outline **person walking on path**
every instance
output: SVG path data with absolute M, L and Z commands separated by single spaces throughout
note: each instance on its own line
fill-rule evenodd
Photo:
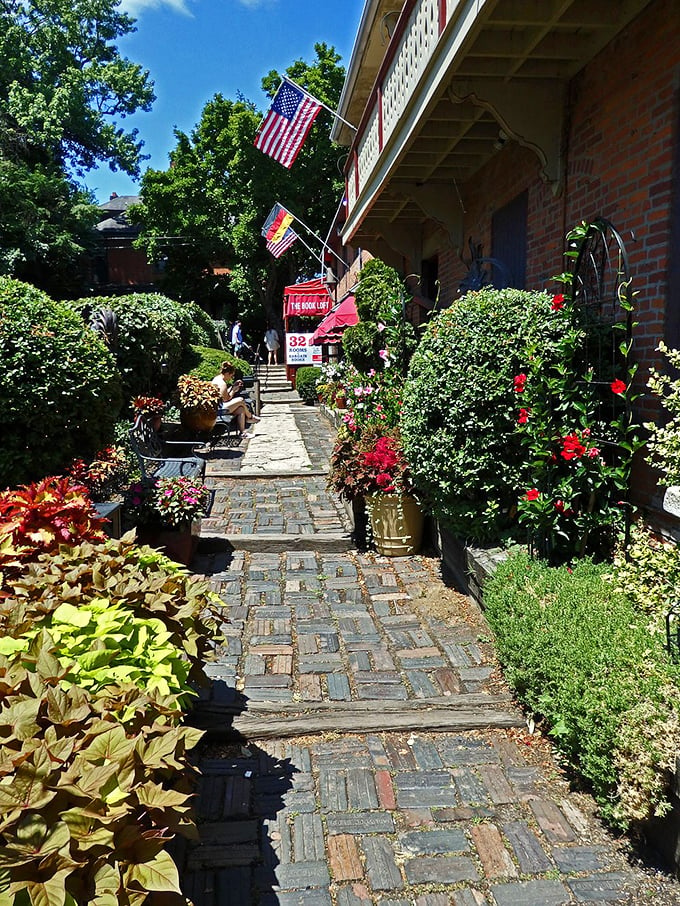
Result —
M 268 353 L 268 365 L 274 365 L 278 364 L 278 350 L 280 345 L 278 331 L 270 324 L 269 324 L 264 336 L 264 340 Z
M 240 319 L 237 319 L 232 326 L 230 340 L 234 350 L 234 354 L 238 355 L 243 345 L 243 337 Z

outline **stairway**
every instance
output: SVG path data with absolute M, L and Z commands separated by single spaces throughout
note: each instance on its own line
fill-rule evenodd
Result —
M 286 375 L 286 367 L 284 364 L 276 365 L 271 365 L 261 364 L 258 369 L 257 376 L 260 382 L 260 390 L 261 394 L 279 393 L 284 393 L 292 391 L 292 383 L 288 379 Z

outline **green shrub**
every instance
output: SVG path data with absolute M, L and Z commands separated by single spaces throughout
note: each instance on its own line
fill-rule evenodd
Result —
M 121 383 L 112 355 L 79 316 L 62 303 L 54 302 L 33 287 L 0 276 L 0 472 L 0 486 L 13 486 L 60 472 L 77 456 L 90 457 L 110 442 L 122 402 Z
M 312 403 L 317 400 L 317 384 L 321 379 L 321 369 L 313 366 L 304 366 L 297 369 L 295 385 L 297 391 L 302 400 L 306 403 Z
M 382 363 L 379 353 L 382 346 L 382 338 L 376 327 L 375 323 L 361 321 L 357 324 L 348 327 L 343 331 L 342 342 L 343 350 L 346 357 L 356 370 L 363 374 L 368 373 L 372 369 L 376 371 L 382 367 Z
M 189 342 L 194 345 L 210 347 L 217 347 L 219 343 L 217 326 L 212 318 L 195 302 L 190 302 L 186 303 L 175 303 L 175 305 L 179 305 L 188 317 L 189 325 Z
M 435 514 L 458 535 L 482 540 L 496 537 L 510 524 L 519 491 L 527 486 L 528 466 L 516 432 L 517 400 L 513 380 L 529 356 L 529 349 L 540 348 L 544 362 L 554 362 L 560 334 L 550 311 L 550 298 L 546 293 L 487 289 L 464 295 L 430 322 L 414 355 L 405 388 L 401 426 L 405 453 L 412 467 L 415 483 Z
M 626 596 L 615 590 L 605 576 L 608 567 L 583 560 L 572 569 L 551 567 L 517 554 L 501 565 L 484 587 L 485 611 L 496 638 L 498 653 L 509 680 L 528 709 L 546 720 L 549 732 L 572 765 L 590 782 L 604 816 L 621 827 L 667 810 L 670 774 L 680 743 L 680 669 L 669 664 L 661 636 L 649 634 L 645 619 Z
M 114 353 L 123 381 L 123 388 L 125 400 L 140 395 L 155 393 L 172 386 L 181 372 L 181 363 L 183 355 L 190 343 L 191 331 L 191 320 L 179 304 L 161 294 L 132 294 L 118 297 L 97 297 L 79 300 L 70 304 L 83 315 L 91 316 L 100 310 L 110 309 L 116 313 L 118 329 L 117 343 Z
M 252 375 L 252 366 L 243 360 L 236 357 L 222 349 L 215 348 L 198 345 L 191 345 L 187 351 L 183 362 L 182 373 L 187 373 L 199 377 L 203 380 L 212 380 L 220 371 L 223 362 L 228 361 L 234 365 L 237 375 Z

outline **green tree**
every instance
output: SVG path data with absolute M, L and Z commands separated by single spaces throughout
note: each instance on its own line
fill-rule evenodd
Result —
M 121 169 L 133 176 L 138 174 L 141 146 L 136 130 L 124 131 L 117 121 L 140 109 L 148 110 L 154 98 L 148 73 L 121 56 L 114 41 L 134 30 L 133 19 L 119 11 L 117 0 L 0 0 L 0 273 L 28 276 L 45 285 L 48 274 L 60 273 L 83 252 L 95 215 L 91 197 L 78 186 L 77 179 L 98 162 L 108 162 L 112 169 Z
M 189 136 L 179 131 L 168 171 L 148 170 L 141 184 L 142 203 L 135 212 L 144 228 L 141 241 L 151 256 L 166 259 L 166 292 L 181 299 L 193 299 L 210 308 L 230 301 L 251 326 L 280 319 L 281 288 L 299 275 L 309 276 L 318 270 L 318 263 L 299 242 L 276 261 L 266 250 L 260 229 L 274 203 L 278 201 L 322 233 L 334 214 L 342 184 L 340 164 L 343 152 L 330 143 L 330 114 L 322 110 L 290 172 L 252 145 L 262 114 L 243 96 L 231 101 L 218 94 L 206 104 L 198 124 Z M 287 75 L 331 108 L 336 108 L 344 80 L 344 70 L 334 49 L 322 43 L 315 45 L 316 59 L 310 64 L 299 59 L 286 70 Z M 263 89 L 272 97 L 282 76 L 273 70 L 263 80 Z M 226 264 L 230 273 L 217 279 L 209 267 L 214 263 Z

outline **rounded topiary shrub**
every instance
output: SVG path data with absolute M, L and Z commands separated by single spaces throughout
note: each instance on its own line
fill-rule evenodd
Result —
M 14 486 L 60 472 L 76 457 L 89 458 L 110 442 L 122 402 L 120 377 L 112 355 L 79 315 L 64 304 L 52 301 L 47 295 L 20 281 L 0 277 L 0 473 L 0 486 Z
M 298 393 L 304 402 L 310 404 L 317 400 L 317 384 L 321 379 L 321 369 L 313 366 L 304 366 L 297 369 L 296 376 L 295 386 Z
M 191 345 L 185 355 L 182 365 L 183 372 L 191 374 L 205 380 L 212 380 L 220 371 L 223 361 L 229 361 L 234 367 L 238 378 L 239 377 L 252 375 L 253 370 L 250 364 L 222 349 L 195 345 Z
M 79 300 L 71 304 L 88 320 L 99 311 L 110 309 L 115 313 L 117 321 L 117 341 L 113 351 L 122 376 L 125 396 L 129 398 L 141 394 L 157 393 L 174 385 L 181 371 L 182 358 L 192 341 L 192 333 L 189 315 L 183 311 L 181 305 L 160 294 L 131 294 L 117 297 L 97 297 Z
M 497 538 L 512 520 L 518 492 L 524 485 L 529 465 L 516 433 L 518 396 L 513 379 L 530 360 L 539 357 L 547 366 L 559 360 L 560 325 L 551 314 L 549 294 L 511 289 L 497 290 L 490 288 L 465 295 L 430 322 L 411 363 L 405 388 L 401 424 L 403 442 L 417 488 L 437 518 L 460 537 L 478 540 Z

